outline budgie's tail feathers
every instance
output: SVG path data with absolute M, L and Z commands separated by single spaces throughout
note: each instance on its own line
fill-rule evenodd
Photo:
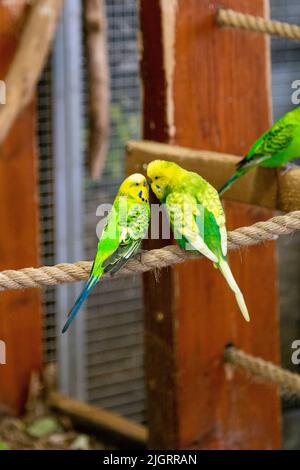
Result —
M 250 170 L 258 166 L 262 163 L 270 158 L 270 155 L 263 155 L 265 156 L 256 157 L 258 156 L 253 156 L 250 158 L 247 156 L 240 161 L 237 165 L 236 167 L 237 169 L 235 173 L 226 181 L 222 187 L 218 190 L 219 196 L 223 195 L 225 191 L 227 191 L 237 179 L 245 174 Z
M 242 172 L 238 171 L 236 171 L 224 184 L 218 191 L 220 197 L 224 192 L 229 189 L 232 185 L 242 174 Z
M 223 275 L 227 281 L 230 287 L 233 291 L 242 314 L 245 320 L 249 323 L 250 319 L 247 307 L 243 296 L 233 276 L 229 266 L 226 260 L 222 259 L 219 263 L 218 266 Z
M 76 316 L 80 309 L 82 305 L 99 280 L 101 276 L 91 276 L 86 284 L 83 289 L 81 293 L 75 303 L 68 316 L 68 318 L 62 330 L 62 333 L 65 333 Z

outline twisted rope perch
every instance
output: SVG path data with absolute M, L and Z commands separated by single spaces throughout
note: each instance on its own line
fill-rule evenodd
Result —
M 92 266 L 92 262 L 84 261 L 80 261 L 73 264 L 66 263 L 53 266 L 45 266 L 38 268 L 26 268 L 18 270 L 9 270 L 0 272 L 0 291 L 13 290 L 31 288 L 39 288 L 43 286 L 50 286 L 65 283 L 70 283 L 87 279 Z M 267 221 L 263 222 L 259 222 L 251 226 L 239 228 L 233 231 L 228 233 L 228 246 L 230 250 L 245 246 L 255 245 L 268 240 L 275 240 L 281 235 L 288 235 L 295 231 L 300 229 L 300 211 L 296 211 L 285 215 L 274 217 Z M 183 251 L 177 245 L 173 245 L 160 249 L 156 249 L 143 253 L 141 261 L 137 258 L 129 260 L 125 267 L 116 276 L 129 275 L 141 273 L 174 265 L 181 263 L 187 260 L 198 259 L 201 255 L 190 252 Z M 110 275 L 104 275 L 103 278 L 110 278 Z
M 221 26 L 228 26 L 261 33 L 266 33 L 273 36 L 296 40 L 300 40 L 300 28 L 298 25 L 275 21 L 256 16 L 241 13 L 231 9 L 219 8 L 217 12 L 217 23 Z
M 230 363 L 250 373 L 260 377 L 268 382 L 278 385 L 282 387 L 283 396 L 286 398 L 291 398 L 300 397 L 300 376 L 271 363 L 260 358 L 254 357 L 244 352 L 233 347 L 229 347 L 225 349 L 224 360 L 225 358 L 225 362 Z

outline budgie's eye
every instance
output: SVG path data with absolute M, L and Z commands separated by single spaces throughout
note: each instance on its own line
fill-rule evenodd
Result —
M 154 179 L 156 180 L 160 177 L 157 176 L 156 175 Z
M 139 183 L 135 183 L 135 186 L 139 186 Z

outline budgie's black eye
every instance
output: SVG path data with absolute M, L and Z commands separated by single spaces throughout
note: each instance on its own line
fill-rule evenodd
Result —
M 155 180 L 156 180 L 160 177 L 157 176 L 155 176 Z
M 139 186 L 139 183 L 135 183 L 135 186 Z

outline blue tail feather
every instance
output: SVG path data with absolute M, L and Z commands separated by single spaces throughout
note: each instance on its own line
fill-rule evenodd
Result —
M 62 333 L 65 333 L 76 316 L 84 302 L 97 283 L 99 279 L 99 277 L 91 276 L 90 278 L 84 287 L 81 293 L 75 303 L 68 316 L 68 318 L 62 330 Z
M 240 177 L 242 173 L 238 171 L 232 175 L 218 191 L 220 197 L 224 192 L 231 187 L 232 184 Z

